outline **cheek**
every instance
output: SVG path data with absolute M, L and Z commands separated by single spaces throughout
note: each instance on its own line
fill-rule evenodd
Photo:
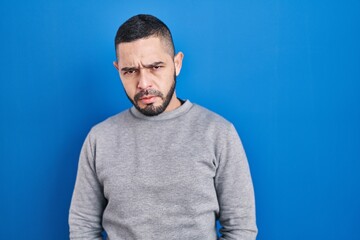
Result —
M 128 81 L 122 81 L 122 84 L 128 96 L 131 96 L 129 97 L 133 98 L 136 92 L 136 85 Z
M 162 74 L 162 76 L 160 76 L 160 81 L 159 79 L 158 84 L 162 87 L 160 88 L 164 88 L 166 89 L 170 88 L 173 83 L 175 74 L 175 70 L 174 69 L 171 71 L 167 71 L 167 72 Z

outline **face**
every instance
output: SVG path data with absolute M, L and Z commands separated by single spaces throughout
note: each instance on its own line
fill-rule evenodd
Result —
M 160 37 L 149 37 L 151 38 L 141 39 L 127 43 L 120 43 L 117 48 L 117 54 L 118 60 L 113 64 L 119 73 L 123 85 L 127 95 L 130 100 L 137 109 L 144 114 L 150 116 L 158 115 L 164 111 L 170 111 L 180 106 L 180 101 L 177 99 L 175 89 L 175 78 L 180 72 L 182 64 L 183 54 L 180 52 L 173 57 L 169 50 L 169 46 Z

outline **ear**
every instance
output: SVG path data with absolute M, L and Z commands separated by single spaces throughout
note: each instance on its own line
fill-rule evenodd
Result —
M 114 67 L 118 70 L 116 71 L 119 71 L 119 66 L 117 61 L 114 61 L 113 63 Z
M 178 76 L 180 73 L 182 66 L 182 62 L 184 55 L 182 52 L 178 52 L 174 57 L 175 69 L 176 76 Z

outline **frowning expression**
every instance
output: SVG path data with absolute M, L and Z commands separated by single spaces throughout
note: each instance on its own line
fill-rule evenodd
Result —
M 183 56 L 181 52 L 174 56 L 169 49 L 169 47 L 164 40 L 159 37 L 154 36 L 148 38 L 136 40 L 132 42 L 120 43 L 117 49 L 117 55 L 118 59 L 113 63 L 118 71 L 121 80 L 128 97 L 133 104 L 138 110 L 147 115 L 157 115 L 164 111 L 170 111 L 181 105 L 176 97 L 175 86 L 175 78 L 180 73 Z

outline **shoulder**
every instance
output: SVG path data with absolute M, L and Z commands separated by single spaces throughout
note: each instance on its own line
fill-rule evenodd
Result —
M 228 120 L 222 116 L 206 108 L 196 104 L 194 104 L 193 109 L 192 125 L 196 132 L 202 136 L 204 141 L 207 141 L 208 146 L 214 146 L 216 156 L 221 153 L 224 149 L 228 149 L 231 146 L 236 146 L 237 143 L 241 142 L 238 134 L 233 124 Z
M 222 116 L 204 107 L 197 104 L 193 104 L 193 113 L 199 121 L 209 124 L 214 125 L 219 128 L 225 128 L 227 129 L 232 128 L 233 124 L 225 118 Z
M 115 115 L 114 115 L 95 125 L 94 125 L 90 131 L 90 135 L 99 136 L 104 135 L 108 135 L 115 132 L 127 127 L 127 123 L 131 123 L 130 119 L 128 119 L 132 117 L 130 113 L 129 109 L 127 109 Z

